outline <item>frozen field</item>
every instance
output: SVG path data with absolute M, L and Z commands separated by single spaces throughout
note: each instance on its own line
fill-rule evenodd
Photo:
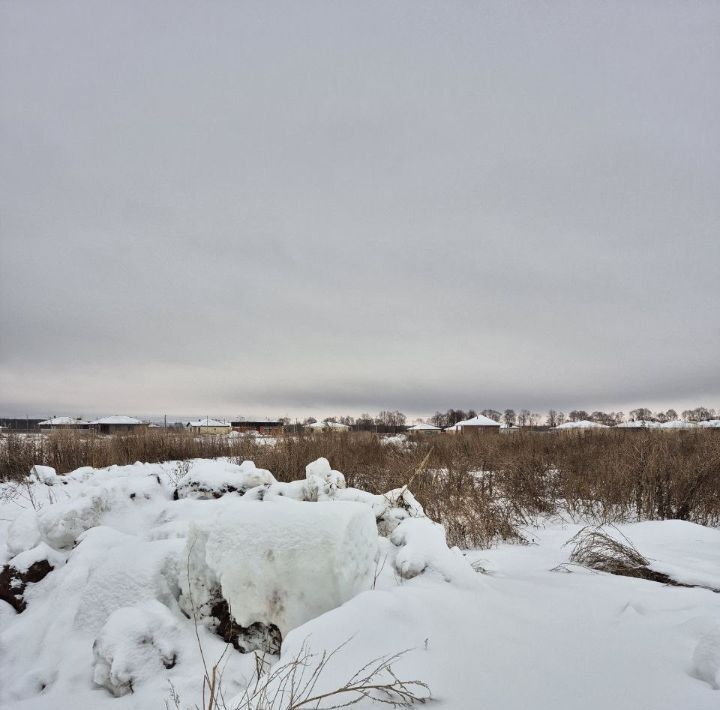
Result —
M 0 601 L 0 708 L 34 710 L 208 707 L 208 688 L 203 697 L 203 676 L 219 659 L 218 707 L 243 707 L 245 688 L 256 687 L 257 658 L 265 658 L 264 678 L 302 656 L 313 670 L 323 652 L 343 646 L 325 666 L 312 691 L 316 696 L 338 688 L 372 659 L 408 650 L 391 665 L 398 680 L 425 683 L 436 707 L 458 710 L 485 708 L 508 710 L 664 710 L 718 708 L 720 704 L 720 595 L 703 587 L 720 589 L 720 531 L 680 521 L 634 523 L 609 532 L 627 537 L 651 562 L 652 568 L 691 588 L 596 572 L 568 563 L 571 549 L 565 544 L 583 525 L 555 520 L 524 532 L 531 543 L 469 552 L 448 549 L 442 528 L 430 521 L 409 492 L 401 488 L 382 497 L 345 487 L 344 477 L 322 460 L 310 464 L 304 480 L 284 484 L 251 463 L 199 460 L 190 463 L 142 464 L 104 469 L 83 468 L 61 478 L 40 467 L 26 484 L 0 484 L 0 590 L 10 601 Z M 278 709 L 288 706 L 275 691 L 275 704 L 248 706 Z M 414 696 L 427 698 L 425 686 L 409 685 Z M 340 701 L 336 695 L 318 705 L 327 708 Z M 354 708 L 372 707 L 372 700 L 364 697 Z M 342 703 L 359 697 L 346 692 Z M 379 680 L 393 683 L 387 672 Z

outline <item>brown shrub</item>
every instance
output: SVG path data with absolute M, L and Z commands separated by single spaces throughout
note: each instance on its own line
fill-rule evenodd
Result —
M 494 539 L 519 539 L 518 527 L 536 517 L 561 512 L 594 522 L 675 518 L 711 525 L 720 524 L 720 432 L 711 430 L 671 431 L 598 431 L 556 434 L 525 432 L 508 435 L 441 435 L 413 440 L 406 445 L 384 445 L 373 432 L 280 436 L 273 447 L 249 437 L 196 436 L 174 430 L 148 429 L 140 432 L 107 436 L 86 432 L 54 432 L 47 436 L 6 435 L 0 438 L 0 480 L 23 478 L 34 463 L 51 465 L 62 474 L 84 465 L 102 467 L 110 465 L 225 456 L 236 460 L 251 459 L 284 482 L 303 477 L 306 463 L 324 455 L 336 469 L 344 472 L 349 485 L 380 493 L 405 485 L 429 452 L 426 469 L 412 481 L 411 489 L 432 518 L 445 523 L 450 543 L 466 547 L 490 544 Z

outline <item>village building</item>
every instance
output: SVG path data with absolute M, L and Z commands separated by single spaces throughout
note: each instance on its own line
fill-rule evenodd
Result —
M 633 421 L 624 422 L 616 425 L 615 429 L 630 430 L 634 430 L 634 431 L 646 429 L 654 429 L 660 427 L 659 423 L 648 420 L 631 420 Z
M 0 419 L 0 426 L 4 432 L 30 432 L 39 431 L 39 425 L 40 419 L 32 419 L 25 417 L 20 418 L 14 417 L 4 417 Z
M 244 433 L 255 432 L 264 435 L 276 436 L 283 433 L 283 423 L 278 419 L 266 418 L 262 417 L 250 418 L 239 417 L 235 420 L 231 421 L 232 430 Z
M 203 434 L 210 434 L 214 435 L 221 434 L 228 434 L 231 430 L 231 425 L 232 424 L 209 418 L 204 418 L 199 420 L 187 422 L 186 427 L 188 429 L 194 433 Z
M 659 428 L 664 429 L 692 429 L 697 427 L 697 423 L 684 420 L 672 420 L 663 423 L 659 425 Z
M 430 435 L 442 433 L 442 429 L 430 424 L 426 424 L 420 423 L 409 427 L 406 431 L 410 434 L 421 435 Z
M 606 425 L 600 423 L 587 420 L 581 420 L 577 421 L 572 421 L 559 425 L 552 430 L 555 431 L 582 430 L 599 429 L 606 429 L 611 428 Z
M 307 429 L 313 432 L 323 432 L 321 433 L 338 432 L 340 433 L 349 431 L 350 427 L 349 425 L 328 421 L 324 421 L 322 422 L 316 422 L 308 425 Z
M 472 418 L 458 422 L 445 430 L 452 433 L 471 434 L 475 435 L 485 433 L 498 433 L 500 429 L 500 423 L 483 415 L 478 415 Z
M 54 430 L 85 430 L 89 429 L 89 422 L 77 417 L 77 419 L 66 416 L 58 416 L 39 422 L 38 425 L 42 432 L 46 432 Z
M 720 419 L 715 419 L 711 420 L 707 420 L 698 422 L 697 427 L 700 428 L 716 429 L 720 432 Z
M 518 425 L 503 423 L 500 427 L 500 433 L 507 434 L 517 433 L 522 430 Z
M 89 422 L 89 428 L 102 434 L 123 433 L 139 430 L 147 425 L 144 422 L 135 418 L 123 415 L 113 415 Z

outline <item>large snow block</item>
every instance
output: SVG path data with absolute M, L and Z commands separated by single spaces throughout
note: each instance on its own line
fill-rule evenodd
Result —
M 378 542 L 376 525 L 371 510 L 363 504 L 332 502 L 313 503 L 282 501 L 248 502 L 222 515 L 203 538 L 205 543 L 204 557 L 211 576 L 219 582 L 223 598 L 227 600 L 236 623 L 246 628 L 257 622 L 276 625 L 284 637 L 288 631 L 340 605 L 371 586 Z

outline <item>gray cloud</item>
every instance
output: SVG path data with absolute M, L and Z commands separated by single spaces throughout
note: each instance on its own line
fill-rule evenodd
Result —
M 720 34 L 720 8 L 700 3 L 583 3 L 578 5 L 430 3 L 262 3 L 104 2 L 28 3 L 11 0 L 0 5 L 0 408 L 5 412 L 289 412 L 399 408 L 419 414 L 450 406 L 611 407 L 684 402 L 720 406 L 720 199 Z

